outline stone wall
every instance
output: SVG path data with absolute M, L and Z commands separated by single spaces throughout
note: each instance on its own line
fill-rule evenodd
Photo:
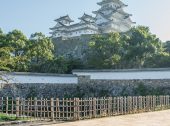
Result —
M 65 39 L 59 38 L 53 39 L 54 46 L 55 48 L 55 52 L 56 56 L 62 56 L 66 57 L 71 56 L 75 58 L 83 59 L 85 55 L 86 51 L 88 48 L 88 44 L 90 40 L 92 35 L 83 35 L 79 37 L 69 38 L 71 39 Z
M 4 97 L 8 96 L 9 97 L 22 97 L 26 98 L 31 97 L 36 97 L 40 98 L 42 97 L 46 98 L 55 97 L 63 98 L 63 97 L 67 98 L 74 97 L 97 97 L 118 96 L 123 96 L 132 95 L 130 96 L 137 95 L 166 95 L 166 94 L 170 95 L 170 79 L 149 80 L 91 80 L 89 76 L 80 76 L 78 80 L 79 80 L 79 84 L 1 84 L 0 91 L 0 97 L 4 96 Z

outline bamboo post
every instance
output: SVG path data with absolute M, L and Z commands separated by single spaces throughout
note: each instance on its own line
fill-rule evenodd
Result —
M 99 101 L 100 101 L 99 104 L 99 117 L 103 116 L 102 115 L 102 104 L 103 98 L 100 98 Z
M 71 107 L 71 102 L 72 102 L 71 98 L 69 98 L 68 105 L 68 118 L 70 121 L 72 112 Z
M 0 112 L 4 113 L 3 112 L 3 97 L 1 97 L 0 99 L 1 109 L 0 107 Z
M 76 98 L 74 98 L 74 120 L 76 120 Z
M 54 121 L 54 99 L 52 97 L 50 101 L 51 111 L 51 120 Z
M 6 99 L 6 114 L 8 114 L 8 108 L 9 104 L 8 106 L 8 100 L 9 100 L 7 96 Z
M 163 110 L 166 106 L 166 96 L 163 96 Z
M 146 97 L 146 110 L 148 113 L 149 109 L 149 99 L 147 95 Z
M 162 110 L 163 108 L 163 104 L 162 106 L 163 98 L 162 96 L 159 96 L 160 100 L 160 105 Z
M 117 113 L 119 116 L 120 112 L 120 99 L 121 98 L 117 97 Z
M 34 98 L 34 117 L 36 117 L 37 113 L 37 98 Z
M 27 104 L 27 117 L 29 116 L 30 110 L 29 112 L 30 109 L 30 105 L 29 107 L 30 103 L 29 104 L 30 100 L 28 97 Z
M 14 114 L 14 99 L 12 97 L 11 102 L 11 114 Z
M 139 107 L 139 112 L 141 112 L 142 108 L 142 100 L 141 96 L 138 97 Z
M 112 111 L 112 97 L 109 97 L 108 100 L 108 116 L 111 116 L 112 114 L 111 115 Z
M 62 118 L 64 121 L 65 115 L 65 98 L 63 98 L 62 101 Z
M 129 115 L 131 111 L 130 107 L 131 109 L 131 99 L 128 95 L 127 100 L 127 111 Z
M 150 101 L 151 107 L 150 106 L 152 112 L 153 110 L 154 112 L 153 105 L 153 101 L 154 103 L 153 96 L 150 96 L 151 101 L 150 99 L 151 103 Z
M 92 102 L 92 98 L 89 98 L 89 118 L 91 119 L 93 115 L 92 116 L 93 107 Z
M 80 101 L 78 97 L 76 100 L 77 112 L 77 118 L 79 121 L 80 117 Z
M 84 98 L 84 118 L 88 117 L 87 116 L 87 100 L 88 99 Z
M 30 101 L 30 116 L 33 116 L 33 107 L 32 109 L 33 106 L 32 101 L 33 101 L 31 96 Z
M 23 115 L 25 115 L 25 99 L 23 97 L 22 102 L 23 102 L 22 104 L 23 108 L 22 106 L 23 111 Z
M 59 98 L 56 98 L 56 116 L 60 121 L 60 103 Z
M 47 117 L 48 119 L 50 115 L 49 114 L 49 106 L 48 101 L 49 101 L 46 97 L 45 101 L 47 113 Z
M 69 101 L 67 97 L 66 100 L 66 119 L 67 121 L 69 116 L 67 115 L 69 115 L 68 104 Z
M 43 115 L 42 116 L 42 112 L 43 108 L 42 110 L 43 106 L 43 103 L 42 105 L 43 99 L 41 97 L 40 102 L 40 119 L 42 119 Z
M 123 115 L 124 111 L 123 113 L 123 99 L 124 101 L 123 97 L 120 97 L 120 109 L 121 113 L 119 114 Z
M 93 98 L 93 118 L 96 118 L 96 98 Z
M 153 96 L 153 111 L 155 111 L 156 105 L 156 96 Z
M 132 112 L 135 113 L 135 97 L 133 95 L 132 100 Z
M 166 99 L 166 108 L 168 108 L 169 104 L 169 96 L 167 94 Z
M 116 104 L 117 98 L 116 97 L 112 98 L 114 99 L 113 102 L 113 111 L 112 115 L 114 115 L 118 112 L 115 111 L 117 111 L 116 106 L 117 102 Z
M 124 97 L 124 114 L 127 114 L 127 97 Z
M 167 108 L 169 108 L 169 98 L 170 98 L 168 94 L 167 96 Z
M 20 104 L 19 101 L 20 103 L 20 98 L 18 96 L 16 99 L 16 118 L 19 118 L 19 110 Z

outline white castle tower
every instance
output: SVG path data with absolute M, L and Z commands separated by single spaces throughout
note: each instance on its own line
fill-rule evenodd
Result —
M 99 10 L 93 12 L 96 16 L 95 18 L 87 14 L 84 14 L 80 19 L 79 17 L 80 21 L 79 23 L 72 24 L 70 23 L 74 22 L 68 15 L 61 17 L 55 20 L 58 23 L 53 28 L 49 28 L 53 31 L 49 33 L 52 34 L 52 38 L 64 37 L 68 38 L 89 34 L 99 34 L 115 32 L 125 32 L 129 30 L 135 22 L 132 22 L 130 18 L 132 15 L 125 12 L 124 12 L 123 8 L 127 6 L 122 2 L 119 0 L 102 0 L 101 2 L 97 3 L 97 4 L 101 6 Z
M 95 14 L 96 14 L 96 24 L 97 24 L 99 29 L 101 32 L 102 33 L 119 32 L 124 32 L 128 31 L 135 22 L 132 22 L 130 18 L 132 15 L 125 12 L 124 12 L 123 8 L 127 6 L 119 0 L 102 0 L 102 2 L 96 3 L 102 7 L 97 11 L 92 12 Z
M 69 38 L 79 36 L 86 34 L 98 34 L 98 27 L 95 23 L 95 18 L 89 15 L 85 14 L 83 16 L 79 18 L 81 22 L 73 24 L 70 23 L 74 22 L 68 15 L 61 17 L 55 20 L 57 22 L 56 26 L 54 26 L 53 28 L 49 28 L 53 31 L 49 33 L 52 34 L 52 38 L 56 38 L 61 37 Z
M 64 37 L 67 36 L 67 31 L 68 31 L 67 27 L 73 22 L 75 21 L 71 20 L 71 18 L 67 15 L 62 17 L 61 17 L 53 21 L 56 21 L 58 23 L 52 28 L 49 29 L 53 31 L 49 33 L 52 34 L 52 37 L 57 37 L 55 38 L 62 36 Z

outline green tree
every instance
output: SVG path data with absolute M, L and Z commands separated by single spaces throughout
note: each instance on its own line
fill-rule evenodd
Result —
M 49 60 L 45 62 L 39 66 L 39 72 L 48 73 L 54 73 L 65 74 L 68 70 L 68 64 L 67 59 L 66 61 L 63 57 L 60 57 L 56 58 Z
M 13 60 L 11 54 L 13 52 L 13 48 L 8 46 L 8 44 L 6 42 L 6 33 L 5 35 L 1 29 L 0 30 L 0 71 L 10 71 L 11 69 L 12 66 L 13 68 Z
M 89 44 L 89 48 L 87 58 L 89 67 L 94 68 L 100 69 L 105 68 L 118 68 L 121 60 L 121 56 L 123 55 L 124 51 L 124 50 L 123 46 L 125 41 L 124 41 L 122 36 L 118 33 L 112 33 L 108 35 L 96 35 L 94 36 Z
M 11 52 L 12 48 L 8 47 L 1 47 L 0 50 L 0 71 L 11 71 L 14 66 L 14 61 L 11 55 Z
M 81 59 L 73 58 L 72 56 L 67 59 L 68 68 L 67 73 L 71 74 L 72 72 L 72 70 L 77 69 L 85 69 L 86 67 L 82 60 Z
M 24 34 L 21 31 L 17 30 L 12 30 L 14 31 L 7 33 L 9 34 L 5 34 L 2 32 L 0 32 L 0 40 L 1 44 L 0 53 L 0 62 L 1 70 L 10 71 L 26 71 L 28 70 L 27 57 L 25 55 L 25 50 L 28 44 L 28 40 Z
M 166 41 L 168 42 L 165 42 L 164 47 L 166 52 L 170 54 L 170 41 Z
M 128 34 L 129 34 L 129 39 L 127 40 L 126 47 L 127 52 L 126 57 L 124 60 L 128 61 L 129 66 L 127 67 L 134 68 L 142 68 L 145 62 L 148 57 L 152 57 L 155 54 L 157 54 L 163 51 L 162 44 L 160 40 L 154 35 L 151 33 L 150 32 L 148 27 L 140 26 L 139 26 L 131 29 Z
M 6 36 L 6 45 L 13 48 L 14 49 L 13 51 L 13 55 L 15 56 L 19 56 L 23 55 L 25 49 L 27 44 L 28 44 L 28 40 L 27 38 L 21 31 L 17 30 L 13 30 L 13 31 L 8 33 Z
M 146 61 L 144 65 L 144 67 L 155 68 L 163 68 L 170 67 L 170 55 L 166 52 L 161 52 L 161 53 L 153 55 L 153 56 L 148 58 Z
M 27 57 L 30 59 L 31 63 L 32 64 L 34 68 L 33 71 L 36 71 L 36 67 L 37 67 L 49 60 L 52 60 L 54 56 L 53 54 L 54 48 L 54 46 L 50 38 L 47 37 L 41 33 L 34 33 L 36 34 L 32 34 L 30 38 L 29 44 L 26 52 Z

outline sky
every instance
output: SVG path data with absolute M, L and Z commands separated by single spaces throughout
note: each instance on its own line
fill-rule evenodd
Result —
M 54 19 L 64 15 L 69 14 L 72 19 L 76 22 L 78 22 L 77 18 L 82 16 L 84 12 L 94 16 L 91 12 L 99 9 L 99 7 L 96 3 L 102 0 L 0 0 L 0 28 L 6 33 L 14 29 L 18 29 L 20 30 L 29 37 L 32 33 L 38 32 L 42 32 L 48 36 L 50 31 L 49 28 L 54 26 L 55 24 Z M 123 0 L 121 1 L 128 5 L 129 6 L 125 8 L 125 11 L 133 15 L 132 17 L 131 17 L 133 21 L 137 23 L 136 25 L 141 25 L 148 26 L 153 34 L 155 34 L 163 41 L 165 41 L 170 40 L 170 0 Z

